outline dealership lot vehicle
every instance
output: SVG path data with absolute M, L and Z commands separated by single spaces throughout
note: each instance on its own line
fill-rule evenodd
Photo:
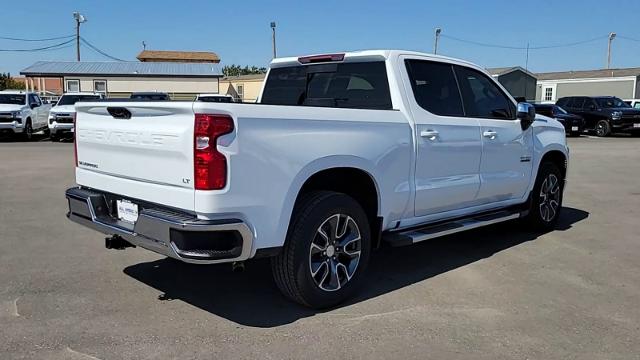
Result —
M 51 108 L 51 104 L 43 104 L 38 94 L 29 92 L 5 90 L 0 92 L 0 133 L 12 135 L 21 135 L 24 139 L 31 140 L 33 133 L 47 128 L 47 119 L 49 111 Z
M 98 100 L 104 98 L 104 95 L 100 93 L 91 93 L 81 92 L 79 93 L 71 93 L 63 94 L 57 103 L 50 109 L 48 120 L 48 127 L 51 141 L 57 141 L 62 136 L 72 134 L 75 115 L 75 103 L 81 101 Z
M 631 107 L 635 109 L 640 109 L 640 99 L 626 99 L 623 101 Z
M 579 136 L 583 132 L 584 128 L 584 120 L 581 116 L 569 113 L 565 110 L 558 106 L 554 104 L 535 104 L 535 109 L 537 114 L 543 115 L 549 117 L 554 118 L 560 122 L 564 126 L 566 134 L 573 136 Z
M 408 245 L 465 230 L 523 217 L 537 231 L 554 229 L 561 209 L 568 155 L 563 126 L 555 119 L 535 115 L 533 105 L 515 102 L 499 84 L 478 67 L 464 61 L 419 53 L 384 50 L 275 59 L 272 64 L 258 105 L 191 102 L 85 102 L 76 104 L 76 181 L 81 186 L 67 189 L 69 219 L 109 235 L 105 245 L 111 249 L 135 245 L 190 263 L 204 264 L 245 261 L 251 258 L 272 257 L 273 275 L 281 291 L 290 299 L 313 308 L 331 307 L 350 297 L 363 280 L 372 249 L 383 242 L 393 246 Z
M 640 109 L 635 109 L 619 98 L 610 96 L 591 97 L 581 96 L 559 98 L 556 104 L 571 113 L 579 115 L 585 119 L 585 129 L 595 131 L 596 135 L 602 137 L 608 136 L 613 132 L 624 132 L 634 134 L 640 134 Z
M 103 236 L 64 219 L 67 203 L 59 194 L 74 184 L 73 144 L 43 141 L 26 143 L 0 141 L 0 172 L 5 175 L 0 179 L 0 238 L 2 242 L 0 282 L 0 359 L 83 359 L 82 353 L 99 359 L 234 358 L 304 358 L 311 352 L 322 358 L 367 356 L 372 359 L 406 358 L 469 359 L 633 359 L 640 351 L 640 309 L 640 261 L 640 231 L 637 226 L 640 167 L 628 165 L 640 163 L 637 138 L 622 136 L 605 138 L 568 138 L 572 156 L 563 208 L 556 231 L 540 234 L 523 233 L 517 223 L 503 223 L 409 246 L 374 252 L 362 291 L 356 298 L 333 310 L 320 312 L 292 305 L 281 296 L 271 278 L 268 258 L 247 263 L 245 272 L 233 272 L 228 264 L 207 266 L 183 264 L 140 248 L 117 252 L 104 249 Z M 327 355 L 327 342 L 335 348 Z

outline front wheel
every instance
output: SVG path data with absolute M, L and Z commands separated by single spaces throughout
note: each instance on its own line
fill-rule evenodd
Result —
M 22 134 L 25 141 L 31 141 L 33 138 L 33 130 L 32 126 L 31 121 L 30 119 L 27 119 L 25 126 L 23 130 L 23 134 Z
M 284 247 L 281 253 L 272 259 L 272 270 L 276 284 L 284 295 L 294 301 L 312 308 L 325 308 L 337 305 L 350 297 L 362 281 L 369 260 L 371 239 L 368 219 L 360 204 L 345 194 L 327 191 L 319 191 L 305 195 L 296 206 Z
M 560 170 L 554 163 L 548 162 L 544 162 L 540 166 L 534 187 L 531 194 L 529 213 L 525 219 L 534 231 L 548 231 L 554 229 L 559 217 L 562 207 L 562 202 L 564 179 Z
M 606 120 L 599 120 L 596 124 L 595 130 L 598 137 L 604 137 L 608 136 L 611 132 L 611 128 L 609 122 Z

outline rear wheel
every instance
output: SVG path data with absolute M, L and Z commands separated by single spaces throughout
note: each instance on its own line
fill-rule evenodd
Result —
M 554 163 L 548 162 L 544 162 L 540 166 L 535 185 L 532 191 L 531 195 L 529 213 L 525 219 L 534 231 L 545 231 L 552 230 L 555 226 L 558 220 L 562 206 L 562 200 L 564 179 L 560 170 Z
M 360 284 L 368 264 L 371 240 L 368 219 L 361 206 L 352 198 L 344 194 L 326 191 L 319 191 L 305 195 L 296 207 L 283 251 L 272 259 L 272 270 L 276 284 L 285 296 L 303 305 L 314 308 L 325 308 L 337 305 L 350 297 Z
M 605 137 L 611 134 L 611 128 L 609 122 L 606 120 L 600 120 L 596 123 L 595 132 L 596 130 L 596 135 L 600 137 Z

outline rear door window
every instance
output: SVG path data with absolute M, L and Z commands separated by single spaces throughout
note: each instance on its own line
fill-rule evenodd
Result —
M 385 64 L 382 60 L 377 62 L 341 63 L 332 63 L 294 66 L 271 69 L 262 96 L 261 103 L 275 105 L 320 106 L 325 107 L 369 109 L 392 109 L 392 105 Z
M 428 111 L 434 114 L 444 116 L 464 116 L 462 101 L 451 64 L 410 59 L 404 61 L 405 63 L 415 99 L 419 106 Z
M 496 84 L 485 75 L 476 70 L 462 66 L 454 65 L 455 71 L 462 95 L 463 103 L 466 116 L 471 117 L 498 119 L 515 119 L 515 106 L 513 103 Z

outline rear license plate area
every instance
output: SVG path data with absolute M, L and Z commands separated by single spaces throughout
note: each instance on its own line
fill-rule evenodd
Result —
M 120 200 L 116 200 L 116 211 L 118 219 L 125 222 L 133 224 L 137 221 L 138 217 L 139 210 L 138 205 L 131 202 L 127 200 L 122 199 Z

